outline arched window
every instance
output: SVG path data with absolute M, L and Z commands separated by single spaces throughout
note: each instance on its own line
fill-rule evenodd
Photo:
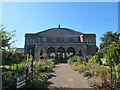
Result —
M 48 48 L 47 53 L 50 57 L 55 57 L 55 49 L 53 47 L 49 47 L 51 48 Z
M 67 50 L 67 56 L 69 57 L 75 55 L 75 49 L 73 47 L 69 47 Z

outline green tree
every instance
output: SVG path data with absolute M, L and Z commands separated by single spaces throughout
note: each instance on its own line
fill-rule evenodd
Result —
M 20 61 L 21 57 L 20 53 L 14 51 L 14 47 L 13 49 L 12 44 L 16 41 L 11 39 L 13 39 L 14 36 L 15 38 L 15 31 L 17 30 L 14 30 L 10 32 L 6 31 L 4 26 L 2 25 L 0 25 L 0 32 L 2 44 L 1 43 L 2 50 L 1 48 L 2 54 L 2 64 L 9 64 L 18 63 Z
M 114 42 L 110 44 L 109 47 L 110 47 L 109 50 L 108 49 L 105 55 L 106 59 L 107 59 L 107 63 L 110 65 L 111 62 L 116 65 L 118 65 L 120 62 L 120 42 Z
M 119 41 L 119 34 L 116 32 L 112 33 L 114 32 L 111 31 L 107 32 L 104 34 L 102 35 L 104 36 L 99 39 L 102 41 L 100 45 L 100 48 L 103 53 L 106 53 L 106 50 L 109 49 L 109 45 L 113 42 Z
M 12 44 L 16 41 L 14 40 L 13 42 L 12 40 L 14 36 L 15 38 L 15 31 L 17 30 L 14 30 L 10 32 L 6 31 L 4 26 L 2 25 L 0 25 L 0 32 L 2 43 L 2 49 L 10 49 Z

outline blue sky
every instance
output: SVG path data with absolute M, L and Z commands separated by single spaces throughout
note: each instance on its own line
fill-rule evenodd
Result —
M 10 31 L 15 29 L 16 30 L 16 37 L 13 39 L 17 40 L 15 44 L 15 47 L 23 48 L 24 47 L 25 33 L 34 33 L 45 30 L 51 28 L 57 28 L 59 23 L 63 28 L 70 28 L 77 31 L 89 34 L 94 33 L 97 35 L 96 41 L 98 47 L 100 43 L 100 38 L 102 35 L 103 34 L 108 31 L 112 31 L 114 32 L 118 31 L 118 3 L 116 2 L 15 2 L 5 2 L 7 3 L 2 3 L 2 23 L 6 28 L 6 30 Z

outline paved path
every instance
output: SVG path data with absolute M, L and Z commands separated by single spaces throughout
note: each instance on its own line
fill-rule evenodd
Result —
M 74 71 L 70 65 L 63 63 L 59 64 L 57 64 L 54 69 L 54 72 L 50 74 L 52 74 L 52 76 L 49 80 L 48 78 L 47 88 L 55 87 L 60 88 L 91 88 L 87 83 L 87 81 L 82 77 L 84 76 L 82 76 L 76 71 Z

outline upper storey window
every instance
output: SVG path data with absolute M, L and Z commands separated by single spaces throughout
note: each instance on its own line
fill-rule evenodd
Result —
M 39 42 L 41 42 L 41 38 L 39 38 Z
M 27 44 L 31 43 L 30 42 L 30 39 L 27 39 Z
M 31 44 L 36 42 L 36 39 L 34 38 L 30 38 L 28 39 L 27 40 L 27 44 Z
M 35 43 L 35 39 L 33 39 L 33 43 Z
M 74 42 L 79 42 L 79 38 L 74 38 Z
M 91 43 L 91 45 L 94 45 L 94 40 L 92 38 Z
M 85 39 L 85 41 L 88 45 L 88 39 Z
M 94 45 L 94 40 L 92 39 L 85 39 L 85 42 L 89 45 Z
M 30 39 L 27 39 L 27 44 L 31 44 L 33 42 L 32 39 L 28 38 Z
M 52 38 L 52 42 L 57 42 L 57 38 Z
M 46 38 L 42 38 L 42 42 L 46 42 Z
M 69 38 L 64 38 L 64 42 L 68 42 L 69 40 Z
M 34 40 L 30 39 L 30 43 L 33 43 L 33 41 Z

